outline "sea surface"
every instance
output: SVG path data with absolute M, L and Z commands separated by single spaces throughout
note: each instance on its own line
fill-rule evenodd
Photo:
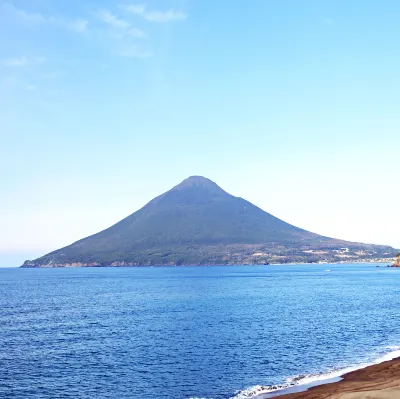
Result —
M 324 265 L 205 267 L 97 268 L 56 269 L 0 269 L 0 398 L 88 398 L 181 399 L 196 398 L 219 399 L 265 398 L 276 389 L 337 376 L 348 370 L 400 355 L 400 270 L 369 265 Z

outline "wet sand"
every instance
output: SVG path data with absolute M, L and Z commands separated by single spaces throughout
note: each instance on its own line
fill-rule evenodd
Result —
M 370 366 L 363 369 L 357 370 L 344 375 L 341 381 L 318 386 L 311 388 L 307 391 L 277 396 L 273 399 L 400 399 L 400 357 L 393 360 Z

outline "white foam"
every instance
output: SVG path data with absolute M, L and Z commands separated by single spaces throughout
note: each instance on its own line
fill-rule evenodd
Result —
M 300 385 L 306 385 L 311 384 L 322 381 L 340 377 L 346 374 L 368 366 L 368 364 L 361 364 L 359 365 L 330 371 L 330 372 L 312 375 L 308 375 L 300 378 L 296 377 L 287 379 L 289 386 Z
M 387 348 L 392 350 L 388 353 L 380 357 L 376 360 L 374 364 L 378 364 L 383 362 L 392 360 L 397 358 L 400 357 L 400 346 L 391 346 Z
M 276 391 L 280 388 L 265 386 L 257 385 L 241 391 L 240 391 L 234 396 L 229 399 L 243 399 L 254 398 L 262 394 L 264 394 Z M 282 390 L 286 387 L 282 386 L 281 388 Z
M 253 399 L 269 393 L 276 392 L 295 386 L 310 385 L 317 385 L 321 382 L 341 377 L 346 374 L 375 364 L 379 364 L 383 362 L 392 360 L 400 357 L 400 346 L 390 346 L 385 348 L 389 350 L 389 352 L 376 358 L 374 361 L 366 363 L 362 363 L 352 366 L 333 370 L 325 373 L 291 377 L 286 380 L 284 384 L 271 386 L 267 386 L 257 385 L 238 392 L 232 397 L 230 399 Z

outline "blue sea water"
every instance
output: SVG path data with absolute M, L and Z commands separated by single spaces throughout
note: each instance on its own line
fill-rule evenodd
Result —
M 53 269 L 0 269 L 0 398 L 89 398 L 176 399 L 199 398 L 221 399 L 254 397 L 261 392 L 267 392 L 277 385 L 298 384 L 340 374 L 344 369 L 372 363 L 400 354 L 400 270 L 369 265 L 294 265 L 288 266 L 109 268 Z

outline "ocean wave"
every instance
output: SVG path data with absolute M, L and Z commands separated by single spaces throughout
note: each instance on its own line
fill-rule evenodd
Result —
M 266 386 L 259 385 L 251 387 L 241 391 L 239 391 L 232 397 L 228 399 L 242 399 L 255 398 L 261 395 L 278 391 L 284 389 L 288 387 L 288 385 L 284 384 L 280 385 L 276 385 Z
M 293 387 L 300 386 L 307 386 L 309 387 L 322 384 L 326 381 L 338 378 L 353 371 L 359 370 L 366 367 L 395 359 L 400 357 L 400 346 L 389 346 L 372 361 L 358 364 L 352 366 L 339 368 L 316 374 L 297 375 L 286 379 L 285 383 L 277 385 L 257 385 L 235 393 L 236 394 L 228 399 L 252 399 L 261 398 L 265 395 L 286 390 Z
M 392 360 L 400 357 L 400 346 L 388 346 L 387 349 L 391 350 L 376 359 L 375 364 L 378 364 L 383 362 Z

